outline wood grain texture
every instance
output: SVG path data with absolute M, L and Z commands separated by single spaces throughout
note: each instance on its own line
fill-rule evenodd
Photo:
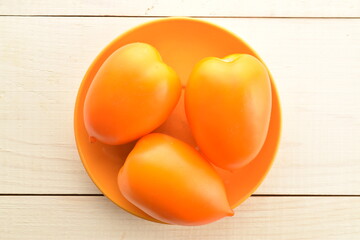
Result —
M 294 239 L 360 239 L 360 197 L 302 197 L 296 196 L 288 197 L 251 197 L 236 209 L 235 216 L 209 225 L 197 227 L 186 227 L 157 224 L 140 219 L 120 209 L 103 196 L 45 196 L 49 194 L 99 194 L 98 190 L 87 175 L 77 154 L 73 133 L 73 111 L 76 94 L 82 78 L 91 62 L 103 47 L 124 31 L 160 16 L 190 16 L 209 17 L 208 21 L 221 25 L 246 40 L 264 59 L 273 75 L 279 90 L 283 113 L 283 131 L 280 149 L 273 167 L 265 181 L 255 193 L 260 194 L 299 194 L 360 195 L 360 1 L 354 0 L 269 0 L 230 0 L 226 1 L 208 0 L 133 0 L 76 1 L 64 0 L 0 0 L 0 239 L 113 239 L 132 240 L 141 239 L 208 240 L 259 239 L 269 240 Z M 21 196 L 21 194 L 46 194 L 37 196 Z
M 293 0 L 289 1 L 285 0 L 255 0 L 251 1 L 245 0 L 229 0 L 225 1 L 213 0 L 202 0 L 198 1 L 188 0 L 137 0 L 131 1 L 123 0 L 115 1 L 111 0 L 99 1 L 78 0 L 80 1 L 66 0 L 39 0 L 35 1 L 21 0 L 2 0 L 0 3 L 0 15 L 97 15 L 140 16 L 221 16 L 244 17 L 360 17 L 360 2 L 355 0 Z
M 283 111 L 283 133 L 279 152 L 274 165 L 268 176 L 256 193 L 261 194 L 360 194 L 360 94 L 360 20 L 319 19 L 208 19 L 212 22 L 220 25 L 234 32 L 249 42 L 265 61 L 272 72 L 279 90 Z M 88 66 L 102 48 L 119 34 L 138 24 L 151 20 L 150 18 L 78 18 L 32 17 L 10 18 L 0 18 L 0 167 L 0 193 L 73 193 L 80 194 L 99 193 L 85 172 L 77 153 L 73 133 L 73 111 L 77 90 Z
M 226 218 L 208 225 L 195 227 L 189 227 L 157 224 L 140 219 L 122 210 L 103 197 L 0 197 L 0 235 L 2 239 L 12 240 L 19 239 L 46 239 L 112 239 L 133 240 L 142 239 L 155 240 L 159 239 L 188 240 L 194 239 L 215 240 L 252 239 L 274 240 L 289 239 L 295 240 L 300 239 L 339 239 L 343 240 L 360 238 L 360 198 L 346 198 L 338 197 L 334 198 L 254 197 L 249 199 L 235 211 L 235 216 Z

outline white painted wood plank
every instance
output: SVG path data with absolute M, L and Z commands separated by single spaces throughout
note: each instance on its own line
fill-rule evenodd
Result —
M 360 94 L 360 20 L 320 19 L 208 19 L 212 22 L 219 24 L 236 33 L 250 43 L 263 58 L 272 72 L 279 89 L 283 111 L 283 129 L 282 142 L 276 161 L 269 175 L 257 192 L 261 194 L 360 194 Z M 23 18 L 0 18 L 0 193 L 99 193 L 86 174 L 78 157 L 74 141 L 72 119 L 76 93 L 85 71 L 93 59 L 104 46 L 122 32 L 138 24 L 150 20 L 150 18 L 72 18 L 27 17 Z
M 360 2 L 357 0 L 293 0 L 289 1 L 285 0 L 229 0 L 225 1 L 213 0 L 201 0 L 197 1 L 189 0 L 135 0 L 131 1 L 123 0 L 116 1 L 112 0 L 96 1 L 80 0 L 76 1 L 70 0 L 54 0 L 50 1 L 46 0 L 29 1 L 25 0 L 2 0 L 0 4 L 0 14 L 31 15 L 109 15 L 132 16 L 225 16 L 248 17 L 360 17 Z
M 103 197 L 0 197 L 0 235 L 2 239 L 12 240 L 19 239 L 74 239 L 78 240 L 85 239 L 112 239 L 133 240 L 142 239 L 155 240 L 162 239 L 183 240 L 193 239 L 212 240 L 259 239 L 268 240 L 295 239 L 336 239 L 347 240 L 360 238 L 360 198 L 347 198 L 337 197 L 333 198 L 273 197 L 252 197 L 235 210 L 235 216 L 226 218 L 208 225 L 195 227 L 188 227 L 158 224 L 140 219 L 122 210 Z

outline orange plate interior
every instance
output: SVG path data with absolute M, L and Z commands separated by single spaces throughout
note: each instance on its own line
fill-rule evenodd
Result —
M 234 53 L 246 53 L 260 58 L 245 42 L 233 34 L 215 25 L 199 20 L 188 18 L 164 18 L 141 25 L 121 35 L 108 45 L 97 57 L 89 68 L 83 80 L 78 93 L 75 109 L 74 124 L 77 147 L 83 164 L 92 180 L 103 193 L 117 205 L 131 213 L 148 220 L 157 221 L 146 214 L 127 201 L 119 192 L 117 184 L 117 175 L 134 143 L 118 146 L 111 146 L 99 143 L 90 143 L 89 138 L 84 126 L 83 117 L 83 107 L 85 96 L 93 78 L 104 61 L 117 49 L 126 44 L 134 42 L 142 42 L 151 44 L 159 51 L 164 61 L 174 69 L 180 77 L 185 87 L 188 76 L 196 62 L 205 57 L 213 56 L 221 58 Z M 272 111 L 268 135 L 265 143 L 259 155 L 251 163 L 235 172 L 229 172 L 216 168 L 224 180 L 227 190 L 229 201 L 233 208 L 237 206 L 252 194 L 262 181 L 270 168 L 276 153 L 280 137 L 281 117 L 278 95 L 272 78 Z M 194 146 L 196 144 L 192 138 L 189 130 L 184 112 L 183 99 L 182 97 L 178 105 L 170 117 L 156 132 L 163 132 L 176 137 Z

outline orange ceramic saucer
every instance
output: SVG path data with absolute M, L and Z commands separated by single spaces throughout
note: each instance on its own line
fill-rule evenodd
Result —
M 246 53 L 260 58 L 245 42 L 233 34 L 222 28 L 206 22 L 190 18 L 166 18 L 143 24 L 121 35 L 108 45 L 97 57 L 89 68 L 79 89 L 75 108 L 74 119 L 75 134 L 78 151 L 84 166 L 92 180 L 107 197 L 120 207 L 135 215 L 148 220 L 157 221 L 134 206 L 121 195 L 117 185 L 117 174 L 135 143 L 128 144 L 121 146 L 111 146 L 99 143 L 90 143 L 89 138 L 84 126 L 83 115 L 83 107 L 85 96 L 94 76 L 104 61 L 117 49 L 126 44 L 134 42 L 142 42 L 150 44 L 159 51 L 165 63 L 172 67 L 177 72 L 185 87 L 188 76 L 196 62 L 209 56 L 222 58 L 233 53 Z M 264 145 L 260 153 L 251 163 L 235 172 L 229 172 L 217 169 L 225 183 L 230 205 L 234 208 L 250 196 L 260 184 L 271 167 L 279 144 L 281 125 L 281 115 L 278 94 L 272 78 L 272 111 L 269 131 Z M 190 133 L 186 120 L 183 107 L 183 97 L 170 117 L 156 132 L 162 132 L 176 137 L 194 146 L 197 146 Z

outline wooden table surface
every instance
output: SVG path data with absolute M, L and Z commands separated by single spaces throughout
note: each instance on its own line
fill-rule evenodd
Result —
M 275 239 L 360 239 L 360 0 L 354 0 L 251 0 L 235 0 L 227 1 L 205 0 L 196 1 L 184 0 L 103 1 L 45 0 L 32 1 L 20 0 L 0 0 L 0 239 L 160 239 L 189 240 Z M 188 16 L 199 17 L 229 29 L 249 43 L 262 57 L 271 71 L 278 87 L 283 111 L 283 130 L 280 148 L 272 169 L 263 183 L 253 196 L 236 209 L 236 215 L 206 226 L 188 227 L 156 224 L 135 217 L 119 208 L 102 195 L 89 178 L 82 165 L 76 149 L 73 131 L 73 109 L 78 88 L 89 65 L 102 48 L 121 33 L 141 23 L 164 16 Z

